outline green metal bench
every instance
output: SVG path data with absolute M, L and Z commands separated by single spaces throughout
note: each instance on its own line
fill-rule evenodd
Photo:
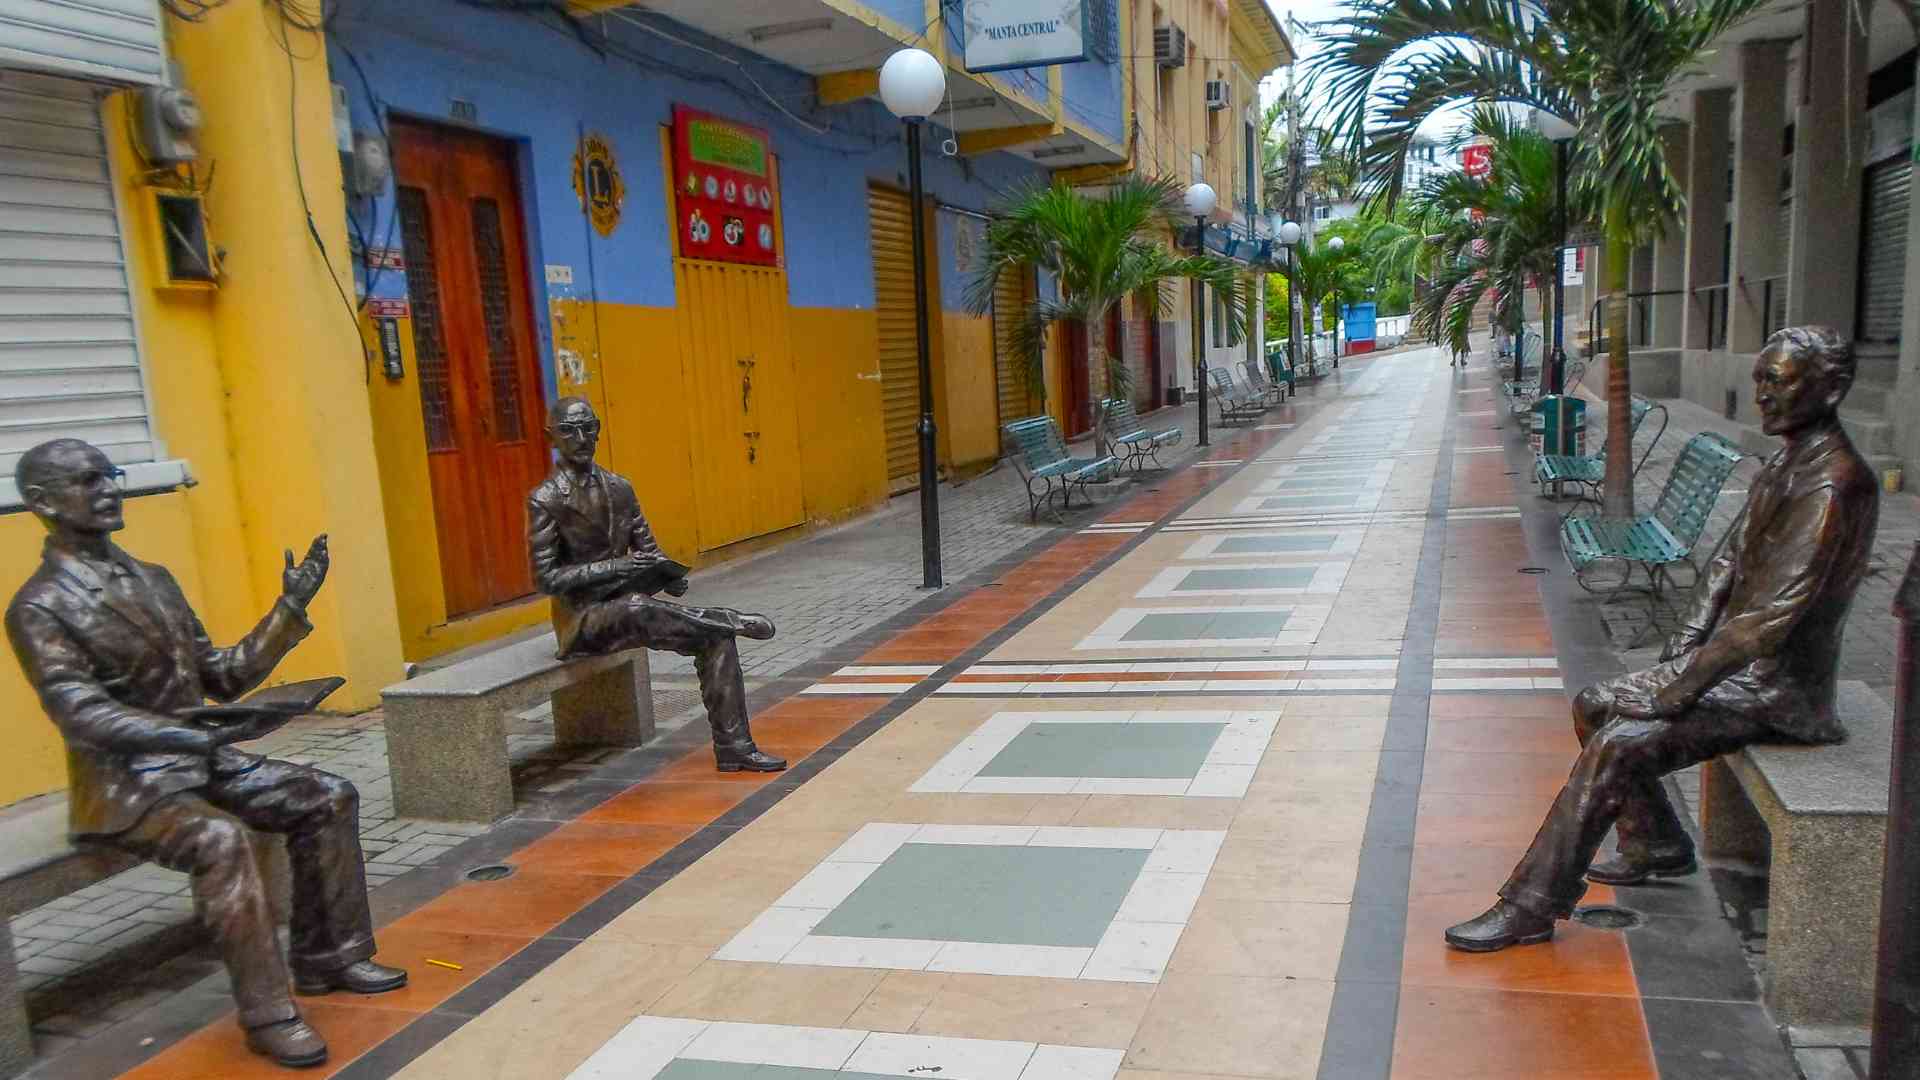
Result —
M 1209 393 L 1217 405 L 1222 423 L 1250 422 L 1265 413 L 1269 407 L 1255 397 L 1246 389 L 1235 382 L 1227 370 L 1219 368 L 1208 368 L 1208 376 L 1212 384 Z
M 1284 382 L 1289 396 L 1297 394 L 1297 375 L 1288 358 L 1287 351 L 1276 342 L 1267 352 L 1268 367 L 1275 373 L 1279 382 Z
M 1600 488 L 1604 480 L 1607 450 L 1604 442 L 1594 455 L 1555 455 L 1535 453 L 1535 480 L 1544 490 L 1547 485 L 1574 484 L 1577 488 L 1576 497 L 1587 502 L 1598 502 Z M 1670 420 L 1667 408 L 1635 394 L 1632 399 L 1630 416 L 1629 437 L 1631 444 L 1649 414 L 1657 410 L 1661 417 L 1658 431 L 1632 466 L 1630 476 L 1637 476 L 1664 435 Z
M 1547 393 L 1547 384 L 1550 374 L 1544 359 L 1544 342 L 1540 335 L 1527 331 L 1516 356 L 1515 377 L 1503 382 L 1502 386 L 1507 398 L 1510 412 L 1517 415 L 1527 412 L 1536 401 Z M 1562 393 L 1569 393 L 1582 382 L 1587 368 L 1583 360 L 1571 360 L 1566 365 Z M 1533 377 L 1528 378 L 1529 361 L 1532 365 Z
M 1089 503 L 1084 490 L 1087 484 L 1111 479 L 1118 463 L 1112 456 L 1078 459 L 1072 457 L 1054 418 L 1042 415 L 1011 422 L 1003 427 L 1017 451 L 1011 458 L 1026 484 L 1030 507 L 1030 521 L 1035 521 L 1043 501 L 1058 521 L 1060 509 L 1070 508 L 1072 491 L 1077 487 Z M 1060 499 L 1059 510 L 1053 507 L 1056 494 Z
M 1182 428 L 1172 427 L 1150 430 L 1144 427 L 1137 416 L 1132 402 L 1127 399 L 1105 399 L 1100 403 L 1105 415 L 1108 437 L 1126 456 L 1120 468 L 1130 468 L 1139 472 L 1150 458 L 1156 468 L 1165 468 L 1156 455 L 1161 446 L 1174 446 L 1183 442 L 1184 434 Z
M 1288 386 L 1275 382 L 1268 374 L 1259 360 L 1245 360 L 1239 364 L 1246 386 L 1269 406 L 1276 406 L 1285 401 L 1288 391 Z
M 1567 517 L 1561 522 L 1560 543 L 1577 582 L 1588 591 L 1605 595 L 1630 588 L 1634 567 L 1647 573 L 1649 596 L 1658 597 L 1663 581 L 1671 581 L 1670 567 L 1684 562 L 1698 572 L 1691 559 L 1727 478 L 1747 455 L 1727 439 L 1712 433 L 1699 433 L 1687 441 L 1650 513 L 1626 521 L 1591 517 Z

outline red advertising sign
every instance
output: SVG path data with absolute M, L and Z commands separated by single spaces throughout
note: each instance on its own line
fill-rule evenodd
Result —
M 674 106 L 674 189 L 680 252 L 684 257 L 775 266 L 782 265 L 776 217 L 778 194 L 769 141 L 765 131 L 682 106 Z
M 1461 150 L 1462 169 L 1468 177 L 1484 178 L 1490 174 L 1492 166 L 1492 145 L 1483 143 L 1466 145 Z

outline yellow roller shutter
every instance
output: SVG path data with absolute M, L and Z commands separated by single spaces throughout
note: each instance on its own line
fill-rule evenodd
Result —
M 1027 284 L 1028 272 L 1003 273 L 996 282 L 994 294 L 994 327 L 995 369 L 999 424 L 1034 415 L 1025 372 L 1027 360 L 1017 355 L 1013 347 L 1013 330 L 1024 316 L 1028 293 Z
M 881 187 L 870 187 L 869 194 L 879 351 L 888 474 L 894 491 L 909 489 L 916 485 L 918 463 L 916 430 L 919 413 L 919 385 L 917 368 L 910 200 L 906 194 Z

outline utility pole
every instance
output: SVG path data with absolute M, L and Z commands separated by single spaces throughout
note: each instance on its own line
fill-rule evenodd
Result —
M 1294 65 L 1288 68 L 1287 102 L 1288 152 L 1287 172 L 1288 182 L 1286 206 L 1289 217 L 1300 225 L 1307 236 L 1311 237 L 1311 222 L 1303 212 L 1305 188 L 1305 150 L 1300 132 L 1299 103 Z M 1301 303 L 1301 295 L 1291 275 L 1288 280 L 1289 332 L 1296 356 L 1303 339 L 1306 316 Z M 1304 30 L 1298 22 L 1289 17 L 1289 22 L 1295 30 Z M 1293 267 L 1293 254 L 1290 250 L 1290 271 Z

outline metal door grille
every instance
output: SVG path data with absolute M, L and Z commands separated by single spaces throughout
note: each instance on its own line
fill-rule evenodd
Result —
M 519 441 L 524 437 L 520 395 L 521 387 L 520 370 L 512 332 L 511 302 L 499 207 L 492 198 L 474 198 L 471 211 L 479 293 L 489 356 L 489 372 L 495 438 L 500 441 Z
M 397 189 L 406 277 L 410 294 L 416 369 L 419 382 L 427 447 L 429 451 L 454 449 L 457 445 L 453 425 L 450 376 L 427 197 L 421 188 L 402 186 Z

